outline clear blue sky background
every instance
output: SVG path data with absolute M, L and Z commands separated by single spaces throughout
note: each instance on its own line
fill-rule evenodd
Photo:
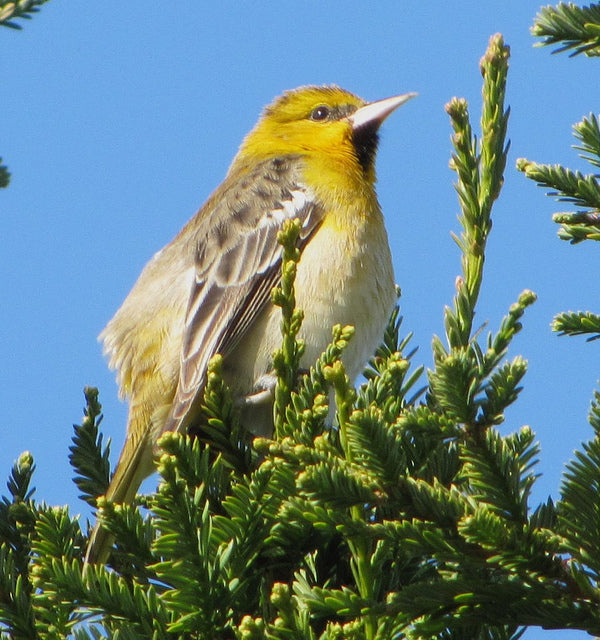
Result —
M 558 494 L 563 466 L 581 442 L 592 436 L 585 417 L 598 375 L 598 344 L 554 336 L 548 326 L 554 314 L 562 310 L 599 309 L 598 248 L 591 245 L 571 246 L 558 240 L 550 214 L 560 208 L 513 167 L 518 156 L 588 170 L 572 151 L 571 125 L 598 106 L 600 61 L 551 55 L 549 49 L 536 48 L 528 30 L 540 5 L 533 0 L 429 2 L 298 2 L 144 3 L 138 8 L 115 1 L 71 3 L 53 0 L 20 32 L 0 30 L 1 98 L 0 153 L 14 175 L 10 189 L 0 191 L 0 471 L 5 477 L 18 453 L 30 449 L 37 462 L 37 497 L 51 504 L 68 504 L 86 517 L 90 514 L 78 500 L 67 459 L 73 424 L 81 419 L 83 385 L 99 386 L 105 415 L 104 430 L 113 440 L 115 457 L 123 441 L 126 408 L 118 399 L 113 374 L 106 368 L 96 336 L 121 303 L 146 261 L 172 237 L 222 179 L 242 137 L 254 123 L 262 106 L 283 90 L 310 83 L 337 83 L 371 100 L 413 90 L 421 94 L 385 123 L 378 162 L 379 195 L 387 220 L 397 279 L 403 290 L 404 330 L 415 332 L 416 360 L 429 366 L 431 335 L 442 332 L 443 306 L 451 301 L 460 255 L 449 234 L 457 229 L 457 203 L 448 166 L 450 127 L 443 106 L 453 95 L 467 97 L 475 123 L 479 120 L 481 79 L 477 65 L 491 34 L 501 31 L 512 50 L 507 102 L 513 108 L 508 132 L 512 141 L 505 188 L 495 210 L 478 318 L 494 329 L 523 288 L 533 289 L 540 299 L 528 313 L 511 355 L 521 354 L 531 363 L 522 396 L 500 428 L 504 434 L 529 423 L 541 441 L 540 473 L 532 504 Z M 584 633 L 531 630 L 526 638 L 580 638 Z

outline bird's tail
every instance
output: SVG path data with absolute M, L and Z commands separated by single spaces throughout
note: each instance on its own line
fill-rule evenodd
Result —
M 153 449 L 147 438 L 140 442 L 139 438 L 132 438 L 128 437 L 120 456 L 114 473 L 105 496 L 107 501 L 119 504 L 130 504 L 133 500 L 141 483 L 153 471 Z M 115 537 L 104 528 L 98 519 L 90 535 L 85 558 L 84 566 L 93 563 L 106 563 Z

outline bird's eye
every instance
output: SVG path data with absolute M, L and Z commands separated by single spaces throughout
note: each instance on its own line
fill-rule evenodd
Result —
M 330 114 L 330 108 L 324 105 L 320 105 L 312 110 L 310 117 L 313 121 L 323 121 L 329 118 Z

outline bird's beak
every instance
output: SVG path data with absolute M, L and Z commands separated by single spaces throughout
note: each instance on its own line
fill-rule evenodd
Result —
M 417 93 L 412 92 L 369 103 L 358 109 L 348 117 L 354 131 L 366 125 L 375 124 L 378 126 L 395 110 L 409 100 L 417 96 Z

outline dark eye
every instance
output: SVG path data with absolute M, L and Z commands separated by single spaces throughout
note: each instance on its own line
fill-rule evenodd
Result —
M 320 105 L 312 110 L 310 117 L 313 121 L 322 121 L 328 119 L 330 115 L 330 108 L 324 105 Z

